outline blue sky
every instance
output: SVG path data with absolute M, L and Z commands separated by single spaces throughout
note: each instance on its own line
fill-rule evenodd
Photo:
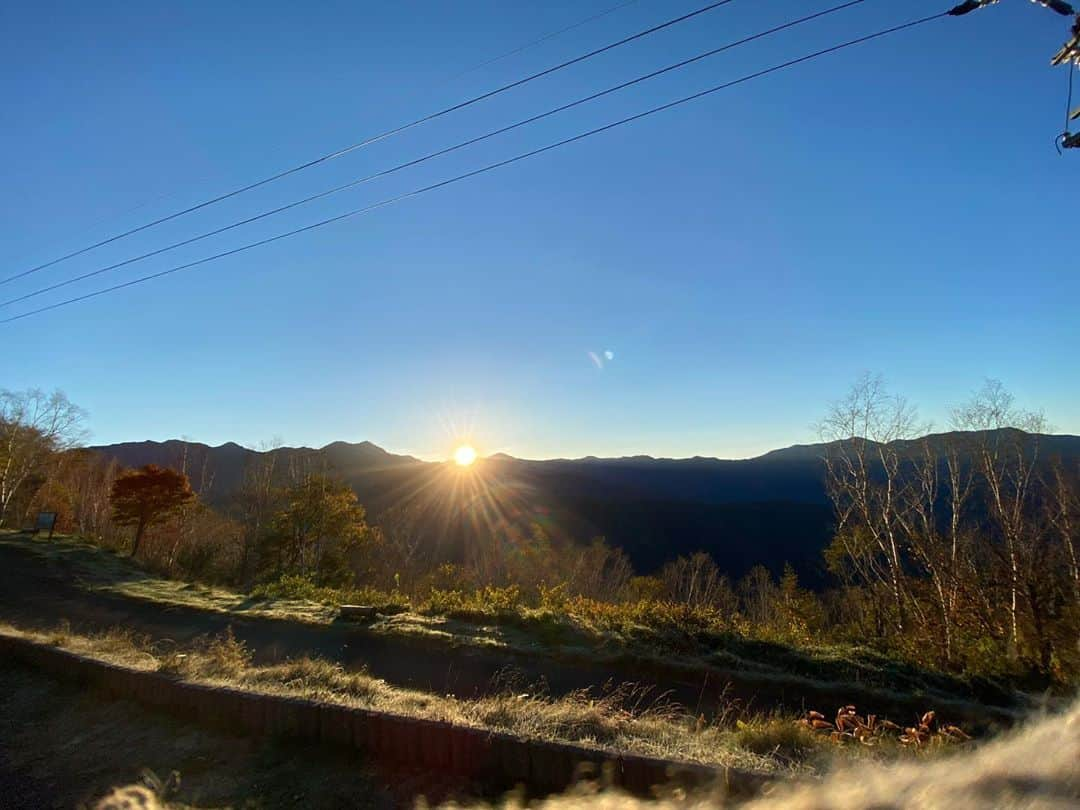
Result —
M 3 327 L 2 387 L 58 387 L 89 410 L 94 442 L 176 437 L 253 445 L 277 435 L 289 445 L 368 439 L 393 450 L 440 458 L 465 437 L 481 449 L 534 457 L 625 454 L 747 456 L 814 437 L 810 425 L 862 370 L 881 372 L 937 423 L 988 376 L 1002 379 L 1026 407 L 1041 408 L 1058 431 L 1080 433 L 1076 184 L 1080 154 L 1057 155 L 1051 142 L 1064 123 L 1066 72 L 1047 65 L 1069 28 L 1066 20 L 1022 0 L 1010 0 L 974 15 L 945 20 L 748 84 L 548 154 L 321 230 Z M 612 0 L 522 2 L 410 0 L 398 3 L 6 3 L 0 11 L 0 148 L 0 275 L 5 277 L 128 227 L 376 133 L 704 4 L 645 0 L 483 69 L 460 72 L 616 3 Z M 4 300 L 431 151 L 833 3 L 790 0 L 738 0 L 725 8 L 304 173 L 0 287 Z M 867 3 L 406 172 L 39 298 L 44 303 L 173 266 L 469 170 L 847 38 L 947 8 L 949 0 L 871 0 Z M 613 353 L 600 370 L 588 354 Z

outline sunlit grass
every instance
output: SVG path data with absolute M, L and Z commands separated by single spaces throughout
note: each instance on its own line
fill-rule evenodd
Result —
M 297 575 L 262 584 L 248 595 L 223 588 L 165 579 L 143 570 L 127 558 L 71 538 L 46 541 L 0 536 L 0 541 L 30 550 L 88 589 L 154 603 L 227 614 L 324 625 L 337 621 L 341 604 L 373 605 L 381 614 L 366 626 L 366 632 L 457 646 L 472 646 L 567 658 L 580 658 L 593 664 L 653 661 L 657 666 L 692 670 L 707 667 L 754 677 L 851 684 L 903 694 L 917 693 L 966 699 L 963 681 L 914 667 L 868 646 L 807 641 L 797 644 L 753 637 L 754 629 L 709 607 L 696 608 L 652 599 L 611 603 L 583 597 L 567 597 L 557 589 L 542 592 L 539 601 L 528 601 L 517 587 L 433 588 L 420 598 L 368 588 L 327 589 Z
M 109 662 L 140 669 L 165 672 L 185 680 L 212 685 L 229 685 L 263 693 L 308 698 L 516 734 L 524 737 L 567 742 L 770 773 L 812 771 L 835 749 L 824 737 L 799 760 L 752 751 L 738 744 L 742 729 L 758 721 L 747 713 L 737 726 L 726 714 L 710 720 L 692 716 L 679 706 L 629 685 L 602 691 L 583 690 L 552 698 L 543 690 L 514 684 L 495 694 L 470 700 L 394 687 L 361 671 L 347 671 L 335 663 L 315 658 L 302 658 L 268 666 L 253 666 L 250 652 L 230 634 L 181 647 L 159 648 L 149 640 L 119 630 L 93 636 L 77 635 L 64 628 L 48 633 L 23 631 L 11 625 L 0 624 L 0 633 L 28 638 Z
M 562 741 L 667 758 L 734 767 L 766 773 L 814 773 L 828 767 L 833 757 L 892 757 L 909 755 L 894 744 L 868 748 L 838 745 L 826 735 L 811 732 L 790 715 L 752 711 L 740 703 L 725 704 L 712 716 L 696 715 L 654 691 L 629 684 L 601 689 L 579 690 L 552 698 L 543 688 L 512 682 L 488 696 L 466 699 L 395 687 L 362 671 L 347 671 L 337 663 L 306 657 L 271 665 L 253 665 L 251 652 L 230 633 L 184 645 L 164 645 L 120 628 L 93 635 L 76 634 L 64 625 L 48 632 L 28 631 L 0 623 L 0 633 L 32 639 L 101 660 L 143 670 L 160 671 L 188 681 L 214 685 L 227 685 L 264 693 L 302 697 L 516 734 L 528 738 Z

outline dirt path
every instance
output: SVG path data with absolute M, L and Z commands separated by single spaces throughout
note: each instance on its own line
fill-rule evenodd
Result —
M 131 599 L 82 589 L 58 569 L 45 566 L 34 555 L 13 545 L 0 545 L 0 617 L 22 626 L 47 629 L 66 619 L 75 632 L 93 632 L 120 626 L 162 640 L 184 643 L 201 636 L 221 634 L 229 629 L 252 650 L 256 663 L 268 663 L 306 655 L 333 660 L 350 669 L 366 668 L 369 673 L 397 686 L 467 698 L 500 689 L 545 683 L 552 696 L 611 683 L 635 682 L 667 696 L 695 712 L 712 712 L 722 701 L 737 697 L 761 708 L 783 706 L 792 709 L 833 706 L 855 701 L 902 719 L 926 708 L 926 699 L 908 700 L 898 696 L 863 693 L 854 685 L 828 685 L 794 679 L 790 681 L 764 679 L 732 673 L 662 673 L 631 663 L 618 667 L 498 651 L 380 635 L 349 625 L 318 626 L 295 622 L 225 614 Z
M 542 658 L 490 652 L 468 647 L 450 648 L 441 644 L 372 634 L 360 627 L 345 625 L 316 626 L 297 622 L 231 615 L 177 606 L 170 606 L 85 590 L 42 565 L 39 559 L 12 546 L 0 546 L 0 616 L 23 626 L 45 629 L 67 620 L 75 632 L 95 632 L 118 626 L 151 636 L 154 640 L 170 639 L 181 644 L 203 636 L 224 633 L 228 628 L 253 651 L 255 662 L 265 664 L 306 655 L 333 660 L 352 670 L 366 667 L 369 673 L 398 686 L 469 698 L 505 686 L 508 678 L 520 679 L 521 685 L 546 682 L 553 695 L 600 685 L 615 676 L 608 668 L 564 664 Z M 680 700 L 694 706 L 702 684 L 688 682 L 680 685 Z

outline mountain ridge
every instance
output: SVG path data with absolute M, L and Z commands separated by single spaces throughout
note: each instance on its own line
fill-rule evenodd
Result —
M 534 523 L 570 542 L 602 536 L 628 553 L 638 572 L 650 573 L 675 556 L 707 550 L 734 577 L 760 561 L 775 571 L 790 562 L 809 585 L 823 582 L 822 550 L 831 536 L 832 510 L 824 487 L 824 444 L 791 445 L 748 459 L 628 457 L 531 460 L 496 453 L 465 472 L 446 462 L 429 462 L 389 452 L 371 442 L 332 442 L 321 448 L 281 447 L 259 452 L 230 442 L 216 446 L 171 440 L 122 443 L 89 448 L 130 468 L 152 463 L 184 470 L 201 496 L 215 507 L 228 509 L 251 461 L 266 456 L 273 458 L 276 484 L 284 484 L 300 470 L 324 471 L 341 478 L 353 489 L 375 523 L 403 503 L 423 514 L 425 536 L 448 559 L 462 558 L 476 534 L 528 532 Z M 1046 434 L 1038 436 L 1047 456 L 1058 455 L 1080 462 L 1080 436 Z M 495 521 L 478 522 L 476 513 L 495 514 Z M 938 443 L 954 433 L 928 437 Z
M 795 455 L 816 454 L 834 442 L 812 442 L 794 444 L 770 450 L 755 456 L 739 458 L 727 458 L 716 456 L 697 455 L 684 457 L 656 456 L 644 453 L 618 456 L 605 456 L 589 455 L 577 457 L 530 458 L 517 456 L 501 451 L 481 458 L 539 464 L 552 463 L 711 463 L 742 463 Z M 395 453 L 369 440 L 355 442 L 335 440 L 320 447 L 304 445 L 282 445 L 262 450 L 230 441 L 215 445 L 179 438 L 161 440 L 149 439 L 128 441 L 89 446 L 87 449 L 100 452 L 108 452 L 114 448 L 123 448 L 135 446 L 163 446 L 184 445 L 212 450 L 240 450 L 254 454 L 272 453 L 277 451 L 322 452 L 332 449 L 362 449 L 381 453 L 393 458 L 420 464 L 440 464 L 445 462 L 423 460 L 407 454 Z M 897 440 L 889 444 L 907 445 L 927 439 L 932 440 L 948 437 L 977 435 L 978 431 L 963 431 L 955 430 L 931 434 L 912 440 Z M 1075 442 L 1080 446 L 1080 434 L 1035 434 L 1042 440 Z

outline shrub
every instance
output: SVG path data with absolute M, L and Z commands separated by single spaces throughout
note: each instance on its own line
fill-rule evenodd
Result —
M 259 584 L 251 591 L 251 595 L 257 598 L 271 598 L 304 599 L 314 601 L 336 601 L 337 590 L 316 585 L 312 578 L 298 574 L 283 574 L 278 579 Z
M 350 697 L 370 700 L 378 695 L 378 682 L 363 672 L 346 672 L 341 665 L 322 659 L 304 657 L 275 665 L 247 670 L 240 678 L 240 683 L 260 687 L 284 686 L 308 695 L 339 693 Z
M 409 608 L 409 599 L 399 592 L 388 592 L 370 587 L 344 587 L 338 588 L 319 585 L 311 577 L 295 574 L 286 574 L 275 580 L 258 585 L 251 592 L 251 597 L 263 599 L 296 599 L 334 605 L 351 604 L 371 605 L 385 612 L 395 612 Z
M 250 650 L 235 637 L 230 627 L 223 635 L 196 643 L 189 653 L 173 652 L 162 657 L 159 669 L 183 677 L 233 680 L 239 677 L 250 667 L 252 658 Z
M 500 587 L 488 585 L 471 591 L 432 589 L 420 608 L 422 612 L 429 614 L 442 615 L 467 621 L 503 621 L 520 617 L 520 610 L 524 605 L 520 588 L 515 585 Z

